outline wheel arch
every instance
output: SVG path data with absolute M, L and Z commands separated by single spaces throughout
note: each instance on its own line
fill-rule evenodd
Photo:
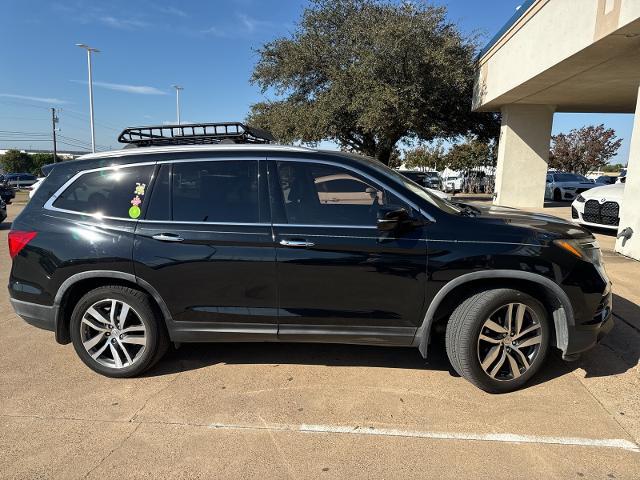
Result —
M 69 327 L 70 316 L 76 303 L 84 294 L 93 289 L 105 285 L 116 284 L 135 288 L 144 292 L 152 297 L 154 305 L 164 320 L 164 327 L 168 329 L 169 325 L 172 320 L 170 312 L 164 301 L 156 290 L 147 282 L 129 273 L 105 270 L 93 270 L 78 273 L 71 276 L 60 285 L 54 300 L 54 307 L 56 312 L 55 325 L 55 338 L 58 343 L 66 344 L 71 342 Z
M 568 335 L 569 325 L 575 325 L 573 308 L 567 295 L 555 282 L 543 276 L 529 272 L 506 270 L 488 270 L 465 274 L 450 281 L 441 288 L 430 303 L 422 323 L 416 332 L 414 339 L 414 346 L 418 347 L 422 356 L 426 358 L 429 344 L 434 326 L 447 324 L 448 316 L 460 302 L 460 298 L 482 289 L 491 288 L 513 288 L 522 290 L 541 300 L 553 320 L 554 328 L 553 342 L 564 354 L 568 346 Z

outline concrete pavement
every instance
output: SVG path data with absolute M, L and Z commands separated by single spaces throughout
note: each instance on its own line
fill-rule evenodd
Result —
M 640 290 L 627 278 L 640 264 L 606 252 L 607 264 L 624 320 L 619 321 L 609 337 L 579 362 L 567 364 L 553 356 L 531 386 L 513 394 L 492 396 L 478 390 L 451 372 L 443 349 L 436 346 L 426 364 L 415 350 L 337 345 L 268 344 L 233 344 L 187 345 L 171 353 L 143 378 L 118 380 L 101 377 L 83 366 L 70 345 L 56 345 L 52 334 L 27 325 L 11 311 L 6 292 L 0 293 L 0 478 L 468 478 L 640 478 L 640 409 L 638 355 Z M 0 226 L 0 284 L 6 285 L 10 263 L 6 246 L 7 222 Z M 10 221 L 21 207 L 14 205 L 9 206 Z

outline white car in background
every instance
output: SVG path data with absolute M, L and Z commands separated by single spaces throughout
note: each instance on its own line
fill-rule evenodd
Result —
M 551 199 L 555 201 L 569 200 L 573 200 L 581 193 L 597 186 L 594 181 L 587 178 L 585 176 L 573 173 L 557 172 L 547 173 L 545 193 L 545 198 Z
M 571 211 L 573 221 L 581 225 L 617 230 L 619 223 L 619 217 L 620 207 L 623 197 L 625 182 L 608 185 L 593 188 L 578 195 L 572 204 Z
M 443 190 L 446 192 L 450 192 L 455 193 L 463 190 L 464 179 L 462 175 L 453 175 L 446 177 L 443 181 Z
M 38 177 L 36 182 L 31 186 L 31 189 L 29 193 L 29 198 L 31 199 L 34 195 L 37 190 L 45 179 L 47 177 Z

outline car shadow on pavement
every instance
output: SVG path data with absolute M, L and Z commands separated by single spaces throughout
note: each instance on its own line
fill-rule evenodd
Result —
M 257 364 L 280 365 L 285 364 L 390 368 L 420 370 L 447 371 L 451 377 L 460 377 L 450 365 L 443 342 L 437 341 L 430 345 L 428 359 L 423 359 L 415 348 L 369 346 L 336 344 L 272 343 L 236 343 L 184 344 L 178 349 L 171 349 L 161 362 L 143 375 L 149 377 L 159 376 L 195 370 L 218 364 Z M 565 375 L 572 370 L 572 364 L 562 361 L 559 355 L 551 354 L 542 370 L 523 388 L 530 387 Z
M 12 225 L 12 222 L 4 222 L 0 223 L 0 230 L 10 230 Z
M 428 362 L 424 360 L 416 349 L 404 348 L 337 344 L 268 342 L 261 343 L 195 343 L 183 344 L 177 349 L 171 349 L 159 364 L 148 372 L 148 376 L 162 375 L 203 368 L 214 364 L 285 364 L 395 368 L 406 369 L 420 369 L 449 370 L 450 366 L 446 357 L 438 354 L 431 355 Z
M 149 377 L 160 376 L 199 369 L 218 364 L 267 364 L 271 365 L 288 364 L 386 368 L 445 371 L 454 377 L 459 377 L 450 364 L 442 341 L 437 339 L 430 345 L 428 360 L 423 359 L 416 349 L 411 348 L 311 343 L 212 343 L 202 344 L 194 343 L 184 344 L 178 349 L 172 348 L 162 360 L 144 375 Z M 559 350 L 553 349 L 542 369 L 524 388 L 528 388 L 563 376 L 579 368 L 584 370 L 587 378 L 622 374 L 637 365 L 640 357 L 640 306 L 614 294 L 614 304 L 616 308 L 616 325 L 598 346 L 583 354 L 579 361 L 569 362 L 562 361 Z

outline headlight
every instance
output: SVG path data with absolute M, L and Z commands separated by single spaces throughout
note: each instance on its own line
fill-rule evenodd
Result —
M 576 201 L 580 203 L 584 203 L 585 201 L 585 199 L 580 193 L 576 199 Z
M 598 266 L 603 265 L 601 251 L 598 242 L 594 239 L 565 239 L 553 241 L 555 244 L 577 257 Z

